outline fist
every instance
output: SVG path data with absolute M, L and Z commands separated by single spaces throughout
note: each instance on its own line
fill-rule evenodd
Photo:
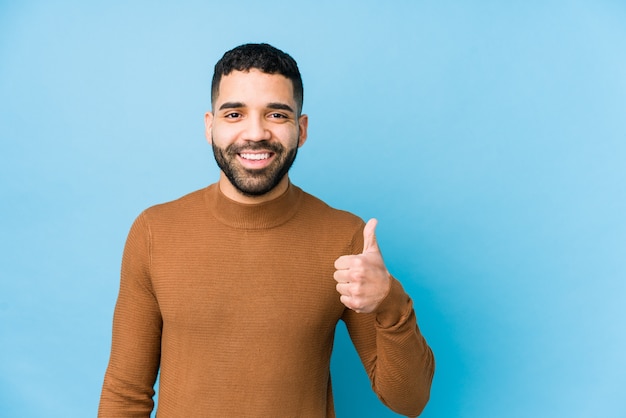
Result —
M 340 301 L 347 307 L 359 313 L 369 313 L 374 312 L 389 291 L 391 280 L 390 274 L 386 268 L 376 240 L 375 231 L 377 223 L 377 219 L 370 219 L 363 230 L 364 242 L 363 253 L 356 255 L 347 255 L 339 257 L 335 262 L 335 269 L 334 278 L 337 283 L 336 288 L 340 296 Z

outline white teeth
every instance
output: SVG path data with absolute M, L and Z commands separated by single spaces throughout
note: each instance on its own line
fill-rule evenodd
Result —
M 267 159 L 271 156 L 270 155 L 269 153 L 256 154 L 250 153 L 244 153 L 240 154 L 242 158 L 250 160 L 260 160 Z

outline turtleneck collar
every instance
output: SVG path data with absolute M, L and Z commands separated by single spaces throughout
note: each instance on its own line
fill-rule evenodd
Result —
M 220 222 L 237 229 L 266 229 L 278 226 L 286 222 L 294 216 L 300 205 L 302 193 L 301 189 L 295 186 L 290 183 L 287 190 L 280 196 L 273 200 L 257 204 L 243 204 L 230 199 L 222 193 L 217 183 L 208 186 L 205 190 L 205 201 L 210 213 Z

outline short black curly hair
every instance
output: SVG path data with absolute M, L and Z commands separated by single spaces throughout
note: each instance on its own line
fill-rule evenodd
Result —
M 223 76 L 229 75 L 232 71 L 248 71 L 254 68 L 268 74 L 280 74 L 292 81 L 295 101 L 297 105 L 297 112 L 299 116 L 302 112 L 303 100 L 303 85 L 301 75 L 296 62 L 290 55 L 266 43 L 247 43 L 239 46 L 225 53 L 221 59 L 216 63 L 212 80 L 211 95 L 211 102 L 214 105 L 219 92 L 219 85 Z

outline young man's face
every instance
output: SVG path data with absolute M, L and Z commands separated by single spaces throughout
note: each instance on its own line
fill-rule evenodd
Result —
M 249 72 L 233 71 L 229 75 L 223 76 L 219 85 L 219 93 L 215 101 L 213 111 L 206 114 L 205 118 L 207 139 L 213 148 L 216 161 L 231 185 L 220 182 L 222 186 L 231 187 L 243 196 L 252 197 L 266 195 L 280 186 L 280 190 L 286 188 L 288 180 L 286 175 L 294 160 L 298 149 L 306 141 L 308 120 L 306 114 L 298 117 L 292 82 L 284 76 L 277 74 L 267 74 L 252 68 Z

